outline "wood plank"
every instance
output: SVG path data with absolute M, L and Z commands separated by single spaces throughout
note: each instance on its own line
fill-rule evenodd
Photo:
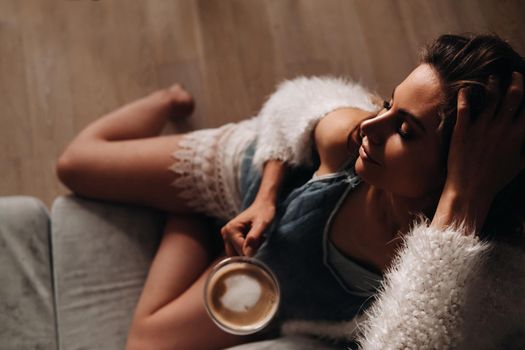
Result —
M 0 0 L 0 168 L 0 195 L 24 194 L 37 196 L 49 205 L 56 196 L 66 192 L 54 175 L 54 164 L 60 151 L 85 125 L 125 103 L 179 81 L 196 97 L 197 105 L 194 116 L 186 122 L 166 126 L 165 133 L 216 126 L 255 115 L 280 80 L 300 75 L 327 74 L 349 76 L 386 95 L 416 66 L 419 47 L 443 33 L 480 32 L 495 31 L 514 45 L 518 51 L 525 55 L 525 2 L 518 0 L 450 0 L 436 1 L 414 0 L 377 1 L 361 0 L 154 0 L 134 2 L 123 0 L 101 1 L 77 0 L 52 1 Z

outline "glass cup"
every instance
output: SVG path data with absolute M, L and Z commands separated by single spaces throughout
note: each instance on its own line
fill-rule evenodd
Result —
M 207 312 L 216 325 L 225 331 L 233 334 L 242 335 L 252 334 L 261 330 L 269 324 L 277 312 L 280 300 L 280 290 L 278 282 L 275 276 L 268 266 L 256 259 L 247 257 L 230 257 L 221 261 L 213 268 L 206 281 L 204 289 L 204 299 Z

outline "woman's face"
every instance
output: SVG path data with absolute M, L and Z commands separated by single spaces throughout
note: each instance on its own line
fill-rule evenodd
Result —
M 441 189 L 445 175 L 445 164 L 442 164 L 441 135 L 438 131 L 439 119 L 437 111 L 443 95 L 437 74 L 429 65 L 424 64 L 419 66 L 401 83 L 395 89 L 391 100 L 385 102 L 385 106 L 378 115 L 361 123 L 362 144 L 355 166 L 356 171 L 363 180 L 371 185 L 404 197 L 415 198 L 426 196 Z

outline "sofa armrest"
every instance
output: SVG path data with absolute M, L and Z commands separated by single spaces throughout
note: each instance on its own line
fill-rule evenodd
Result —
M 49 216 L 46 208 L 38 199 L 22 196 L 0 197 L 0 347 L 7 350 L 22 349 L 38 349 L 53 350 L 57 349 L 55 317 L 53 302 L 50 253 L 49 248 Z
M 123 349 L 134 310 L 139 297 L 151 262 L 158 246 L 164 224 L 164 214 L 149 208 L 88 200 L 73 196 L 64 196 L 56 199 L 52 208 L 52 251 L 54 262 L 55 290 L 59 344 L 62 349 Z

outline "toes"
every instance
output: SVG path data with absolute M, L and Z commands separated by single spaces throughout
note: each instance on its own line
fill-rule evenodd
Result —
M 173 117 L 177 118 L 184 117 L 190 115 L 194 111 L 195 105 L 193 97 L 188 91 L 184 89 L 183 85 L 177 82 L 167 89 L 171 99 L 173 107 L 172 111 Z
M 193 102 L 193 98 L 191 94 L 186 90 L 185 89 L 182 84 L 178 83 L 172 85 L 168 90 L 171 94 L 173 98 L 176 102 L 184 103 Z

